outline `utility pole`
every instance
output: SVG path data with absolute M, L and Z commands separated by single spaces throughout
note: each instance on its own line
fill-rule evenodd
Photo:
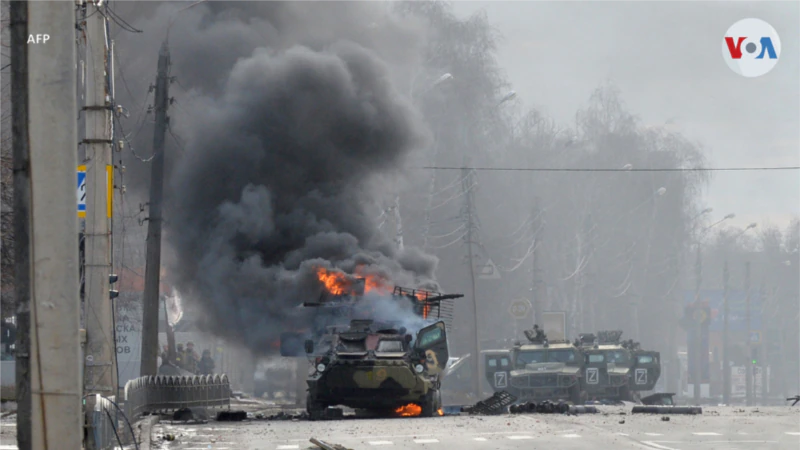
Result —
M 723 269 L 723 355 L 723 404 L 730 405 L 730 379 L 731 373 L 729 361 L 730 356 L 728 335 L 729 329 L 729 297 L 728 290 L 729 278 L 728 261 L 726 257 Z
M 168 74 L 170 62 L 169 51 L 165 40 L 159 52 L 157 80 L 155 90 L 155 127 L 152 159 L 146 259 L 141 355 L 141 376 L 157 375 L 158 339 L 158 321 L 160 278 L 162 210 L 164 160 L 165 135 L 169 121 L 167 114 L 169 99 L 168 93 L 170 80 Z
M 15 243 L 18 332 L 17 345 L 18 430 L 17 447 L 22 450 L 66 448 L 81 448 L 81 392 L 79 331 L 80 323 L 78 272 L 77 224 L 76 183 L 77 152 L 73 146 L 77 141 L 77 109 L 75 67 L 76 61 L 74 4 L 67 2 L 40 3 L 34 2 L 10 2 L 12 82 L 12 122 L 14 169 Z M 53 40 L 49 43 L 27 44 L 29 30 L 34 33 L 47 32 Z
M 542 316 L 544 309 L 544 303 L 546 296 L 546 292 L 544 282 L 542 276 L 541 262 L 540 260 L 542 252 L 541 245 L 541 241 L 543 221 L 540 216 L 542 212 L 539 207 L 538 197 L 533 209 L 533 219 L 531 223 L 532 230 L 535 241 L 534 243 L 532 259 L 532 288 L 534 316 L 534 323 L 538 323 L 543 328 Z
M 746 295 L 746 328 L 747 332 L 746 337 L 746 346 L 748 359 L 752 353 L 752 344 L 750 340 L 751 330 L 751 303 L 750 280 L 750 263 L 748 260 L 745 264 L 745 270 L 744 287 Z M 752 406 L 753 400 L 753 369 L 752 364 L 745 365 L 746 371 L 746 406 Z
M 474 338 L 472 355 L 473 353 L 472 387 L 477 399 L 481 397 L 481 385 L 482 375 L 481 366 L 480 349 L 478 301 L 476 297 L 476 289 L 475 264 L 473 250 L 473 246 L 477 225 L 474 219 L 474 202 L 473 189 L 475 184 L 473 180 L 474 172 L 467 168 L 468 164 L 465 163 L 465 168 L 461 169 L 462 177 L 462 187 L 466 198 L 464 210 L 467 228 L 466 235 L 467 255 L 471 285 L 471 293 L 474 319 L 473 326 Z
M 696 405 L 699 405 L 701 393 L 700 389 L 701 369 L 701 340 L 702 326 L 701 321 L 697 320 L 693 313 L 691 326 L 694 328 L 693 341 L 691 344 L 695 349 L 693 353 L 694 358 L 693 365 L 693 396 Z M 700 304 L 700 291 L 702 283 L 702 270 L 701 245 L 699 240 L 697 244 L 695 267 L 695 282 L 696 280 L 694 302 L 695 308 L 698 308 Z
M 86 394 L 115 395 L 117 391 L 116 345 L 114 341 L 113 318 L 113 304 L 110 297 L 111 255 L 111 240 L 110 231 L 112 192 L 111 168 L 112 160 L 112 108 L 110 86 L 110 72 L 105 65 L 110 61 L 105 13 L 97 10 L 106 7 L 94 2 L 87 2 L 88 8 L 86 22 L 87 55 L 86 100 L 83 108 L 85 117 L 85 137 L 87 201 L 87 211 L 85 223 L 85 300 L 86 348 L 84 366 L 84 389 Z M 91 405 L 88 401 L 87 410 L 92 411 Z
M 771 362 L 770 353 L 767 344 L 772 342 L 765 339 L 767 334 L 764 324 L 766 324 L 765 315 L 766 310 L 765 306 L 766 298 L 766 288 L 764 282 L 764 278 L 762 278 L 762 282 L 759 294 L 761 309 L 761 320 L 760 318 L 762 333 L 762 348 L 764 348 L 764 353 L 762 356 L 763 363 L 760 363 L 761 369 L 762 402 L 763 405 L 767 405 L 769 394 L 768 385 L 769 375 L 767 372 Z M 778 360 L 776 365 L 781 363 Z

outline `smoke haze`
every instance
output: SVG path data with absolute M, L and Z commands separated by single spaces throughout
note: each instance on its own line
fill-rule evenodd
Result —
M 170 30 L 169 41 L 179 87 L 193 95 L 191 123 L 180 123 L 181 134 L 186 140 L 180 163 L 171 167 L 167 190 L 170 204 L 167 237 L 176 262 L 169 270 L 177 289 L 204 307 L 212 332 L 241 341 L 257 352 L 281 333 L 307 326 L 296 306 L 304 301 L 315 301 L 321 291 L 315 268 L 322 267 L 353 273 L 357 268 L 366 273 L 378 273 L 400 286 L 438 288 L 433 276 L 437 258 L 412 249 L 400 252 L 379 234 L 372 209 L 403 166 L 410 151 L 425 144 L 428 133 L 414 109 L 394 88 L 391 62 L 409 64 L 414 43 L 405 28 L 395 27 L 380 14 L 380 8 L 367 4 L 230 3 L 216 2 L 183 11 Z M 139 11 L 148 25 L 165 20 L 176 5 L 161 5 L 153 11 Z

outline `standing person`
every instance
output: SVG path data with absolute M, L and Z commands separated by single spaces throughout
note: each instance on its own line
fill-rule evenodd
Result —
M 198 364 L 198 370 L 201 375 L 210 375 L 214 373 L 215 364 L 213 358 L 211 358 L 209 349 L 204 350 L 201 358 Z
M 184 364 L 186 370 L 195 374 L 197 373 L 197 366 L 199 359 L 198 355 L 194 350 L 194 346 L 193 342 L 188 342 L 186 348 L 184 356 Z
M 184 349 L 183 344 L 177 344 L 176 353 L 174 364 L 178 367 L 185 370 L 185 366 Z
M 162 349 L 161 358 L 162 364 L 169 362 L 169 356 L 168 345 L 163 345 Z

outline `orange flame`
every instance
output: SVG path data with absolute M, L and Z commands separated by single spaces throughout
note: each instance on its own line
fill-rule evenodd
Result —
M 405 405 L 398 408 L 394 411 L 399 415 L 405 417 L 411 417 L 418 416 L 422 413 L 422 408 L 415 404 L 411 403 L 406 405 Z
M 381 294 L 389 294 L 392 290 L 392 288 L 386 279 L 376 274 L 366 274 L 363 270 L 363 266 L 358 266 L 355 271 L 357 276 L 364 279 L 364 293 L 376 291 Z
M 426 302 L 423 307 L 423 309 L 422 314 L 424 319 L 427 319 L 430 311 L 430 306 L 426 301 L 428 297 L 428 293 L 426 292 L 418 291 L 415 295 L 418 301 L 422 302 Z
M 350 283 L 347 279 L 345 274 L 340 272 L 335 272 L 329 271 L 323 268 L 317 268 L 317 274 L 318 278 L 324 285 L 327 291 L 335 295 L 342 295 L 350 289 Z
M 442 409 L 441 408 L 437 410 L 437 412 L 439 416 L 443 416 L 444 414 Z

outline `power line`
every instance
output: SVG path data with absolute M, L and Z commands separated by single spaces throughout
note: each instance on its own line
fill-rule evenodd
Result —
M 502 167 L 468 167 L 446 166 L 422 166 L 415 169 L 438 170 L 464 170 L 487 171 L 518 171 L 541 172 L 685 172 L 708 171 L 764 171 L 787 170 L 799 170 L 800 166 L 747 167 L 732 167 L 710 168 L 646 168 L 638 169 L 634 168 L 630 169 L 616 168 L 524 168 Z

